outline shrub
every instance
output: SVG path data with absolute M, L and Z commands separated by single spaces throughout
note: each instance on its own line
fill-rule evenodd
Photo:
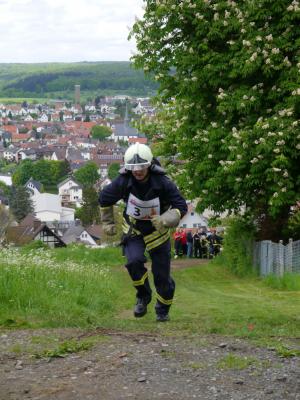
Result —
M 242 217 L 233 217 L 228 220 L 228 225 L 226 228 L 226 233 L 224 238 L 223 255 L 226 266 L 235 274 L 239 276 L 245 276 L 254 273 L 252 257 L 254 236 L 255 236 L 255 227 L 252 221 Z

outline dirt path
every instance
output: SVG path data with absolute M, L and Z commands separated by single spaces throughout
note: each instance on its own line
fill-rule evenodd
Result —
M 66 329 L 61 330 L 9 331 L 0 333 L 0 400 L 42 399 L 73 400 L 169 399 L 180 400 L 184 399 L 231 400 L 253 399 L 293 400 L 300 399 L 300 369 L 299 358 L 280 358 L 275 351 L 255 347 L 243 340 L 211 336 L 175 337 L 151 334 L 138 335 L 116 331 L 99 330 L 90 332 Z M 33 357 L 47 342 L 62 341 L 73 339 L 84 340 L 92 336 L 95 340 L 94 346 L 89 350 L 71 354 L 64 357 L 38 359 Z M 229 368 L 234 360 L 238 369 Z

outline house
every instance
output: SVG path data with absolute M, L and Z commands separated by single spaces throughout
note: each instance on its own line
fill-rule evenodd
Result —
M 19 162 L 23 160 L 28 159 L 35 161 L 37 158 L 36 150 L 31 148 L 29 149 L 22 149 L 17 151 L 17 161 Z
M 0 173 L 0 181 L 4 183 L 6 184 L 4 185 L 11 186 L 12 186 L 12 179 L 11 175 Z
M 37 194 L 40 194 L 42 190 L 42 184 L 39 182 L 35 180 L 31 177 L 26 183 L 24 186 L 28 189 L 31 195 L 33 196 Z
M 33 193 L 32 198 L 34 208 L 34 212 L 37 218 L 44 222 L 61 221 L 74 221 L 75 209 L 62 206 L 60 196 L 58 195 L 47 193 Z
M 17 159 L 17 153 L 18 149 L 11 145 L 7 148 L 6 147 L 3 153 L 3 158 L 9 162 L 15 162 Z
M 8 145 L 12 142 L 12 133 L 5 130 L 0 129 L 0 138 L 3 143 L 7 143 L 5 144 Z
M 58 161 L 64 161 L 66 158 L 66 151 L 67 151 L 66 147 L 59 147 L 61 148 L 56 148 L 53 152 L 51 156 L 51 160 Z
M 141 136 L 132 138 L 130 137 L 128 140 L 128 145 L 130 145 L 136 143 L 146 144 L 148 143 L 148 139 L 144 136 Z
M 78 207 L 80 207 L 82 202 L 82 187 L 81 185 L 77 183 L 75 179 L 71 177 L 69 177 L 63 181 L 58 184 L 58 189 L 59 195 L 61 202 L 63 205 L 74 204 Z
M 121 141 L 128 142 L 129 138 L 136 138 L 139 136 L 138 131 L 134 128 L 130 127 L 124 120 L 124 123 L 117 123 L 113 125 L 112 126 L 113 134 L 109 137 L 116 142 Z
M 82 243 L 86 245 L 93 246 L 98 246 L 100 243 L 100 235 L 99 231 L 96 233 L 95 229 L 88 230 L 90 228 L 86 228 L 80 225 L 74 225 L 76 226 L 71 226 L 65 233 L 62 238 L 62 239 L 66 244 L 75 243 Z
M 207 228 L 208 224 L 208 220 L 204 216 L 199 214 L 195 211 L 195 207 L 193 203 L 191 202 L 187 202 L 188 204 L 188 211 L 186 215 L 182 218 L 178 227 L 190 229 L 197 228 Z
M 93 156 L 93 161 L 97 164 L 98 168 L 99 175 L 103 178 L 106 178 L 108 175 L 108 170 L 110 165 L 116 163 L 121 165 L 119 166 L 122 166 L 124 162 L 122 154 L 97 154 Z
M 44 223 L 43 223 L 32 214 L 29 214 L 26 218 L 22 220 L 18 226 L 12 226 L 7 229 L 6 238 L 7 243 L 13 243 L 16 245 L 22 245 L 27 244 L 35 240 L 39 240 L 46 244 L 50 247 L 61 247 L 66 246 L 63 240 Z
M 43 122 L 48 122 L 49 121 L 48 116 L 44 113 L 39 117 L 38 121 Z

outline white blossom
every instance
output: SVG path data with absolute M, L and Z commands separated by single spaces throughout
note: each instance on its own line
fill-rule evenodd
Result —
M 273 197 L 278 197 L 278 193 L 276 191 L 273 195 Z
M 271 52 L 273 53 L 271 54 L 279 54 L 280 52 L 279 48 L 272 48 Z
M 251 42 L 246 40 L 243 40 L 242 43 L 244 46 L 249 47 L 251 46 Z
M 257 52 L 254 52 L 251 56 L 249 60 L 252 62 L 255 61 L 258 55 Z
M 284 65 L 290 67 L 291 66 L 291 62 L 289 60 L 287 56 L 286 56 L 283 61 Z
M 273 38 L 272 34 L 268 34 L 270 35 L 266 36 L 266 40 L 270 42 L 274 39 Z

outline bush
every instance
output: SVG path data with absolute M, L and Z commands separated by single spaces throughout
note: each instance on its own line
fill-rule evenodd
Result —
M 292 240 L 300 240 L 300 211 L 299 209 L 291 215 L 288 221 L 288 223 L 283 232 L 285 236 L 287 239 L 292 238 L 294 239 Z
M 234 217 L 229 219 L 226 229 L 226 233 L 224 238 L 223 253 L 224 260 L 226 265 L 232 272 L 238 276 L 252 275 L 254 272 L 252 256 L 253 252 L 253 244 L 255 233 L 255 227 L 252 221 L 250 221 L 246 218 L 240 217 Z
M 35 240 L 27 244 L 22 247 L 22 250 L 26 251 L 28 250 L 32 250 L 42 248 L 48 249 L 48 247 L 43 241 L 39 240 Z

